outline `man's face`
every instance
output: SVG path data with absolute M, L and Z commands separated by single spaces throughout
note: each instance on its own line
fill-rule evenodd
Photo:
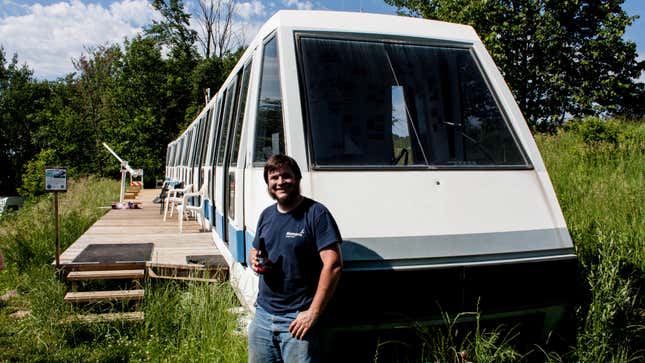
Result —
M 297 200 L 297 199 L 300 194 L 300 180 L 297 179 L 291 169 L 287 167 L 284 167 L 268 173 L 268 189 L 269 195 L 279 203 L 288 205 Z

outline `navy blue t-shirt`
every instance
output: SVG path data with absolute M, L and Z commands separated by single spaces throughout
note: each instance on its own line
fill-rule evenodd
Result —
M 317 288 L 319 278 L 322 267 L 322 262 L 319 252 L 323 249 L 335 243 L 342 241 L 338 227 L 331 214 L 325 206 L 308 198 L 304 198 L 300 205 L 288 213 L 279 213 L 276 203 L 268 207 L 260 215 L 253 244 L 254 248 L 259 249 L 259 243 L 260 237 L 264 239 L 269 258 L 273 263 L 271 270 L 260 275 L 259 289 L 257 304 L 270 313 L 279 314 L 305 310 L 309 308 Z

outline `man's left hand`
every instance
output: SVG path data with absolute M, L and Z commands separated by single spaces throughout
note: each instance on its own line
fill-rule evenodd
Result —
M 306 310 L 299 313 L 294 321 L 290 324 L 289 328 L 289 332 L 297 339 L 302 340 L 307 333 L 316 322 L 319 315 L 310 310 Z

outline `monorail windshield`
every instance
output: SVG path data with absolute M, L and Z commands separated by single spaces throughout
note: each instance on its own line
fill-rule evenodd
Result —
M 484 78 L 472 51 L 466 47 L 420 44 L 386 40 L 327 38 L 323 35 L 299 34 L 297 38 L 302 89 L 306 100 L 306 116 L 314 165 L 319 166 L 420 167 L 427 166 L 485 167 L 496 166 L 529 166 Z

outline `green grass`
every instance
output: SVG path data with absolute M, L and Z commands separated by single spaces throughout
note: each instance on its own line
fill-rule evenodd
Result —
M 96 362 L 148 361 L 240 362 L 246 360 L 246 338 L 239 334 L 237 316 L 229 310 L 236 305 L 236 298 L 229 284 L 188 283 L 145 281 L 146 296 L 141 308 L 147 318 L 143 322 L 129 323 L 121 322 L 96 324 L 78 323 L 61 323 L 65 318 L 97 309 L 98 306 L 74 307 L 62 301 L 67 287 L 57 278 L 55 269 L 51 264 L 54 259 L 54 241 L 52 196 L 46 195 L 37 200 L 31 201 L 20 211 L 0 220 L 0 247 L 5 253 L 6 270 L 0 271 L 0 295 L 13 288 L 19 294 L 5 306 L 0 306 L 0 361 Z M 68 192 L 60 195 L 61 243 L 63 250 L 73 242 L 107 210 L 101 208 L 117 198 L 119 186 L 117 182 L 95 178 L 89 178 L 70 183 Z M 10 317 L 13 312 L 29 310 L 31 314 L 20 321 Z M 123 306 L 108 306 L 101 309 L 121 311 Z
M 536 139 L 553 183 L 579 257 L 580 273 L 583 278 L 583 289 L 587 295 L 581 298 L 577 309 L 578 340 L 568 359 L 583 362 L 622 362 L 643 359 L 645 320 L 645 296 L 642 290 L 645 280 L 645 124 L 612 120 L 607 122 L 592 118 L 572 124 L 566 132 L 562 131 L 555 135 L 537 135 Z

